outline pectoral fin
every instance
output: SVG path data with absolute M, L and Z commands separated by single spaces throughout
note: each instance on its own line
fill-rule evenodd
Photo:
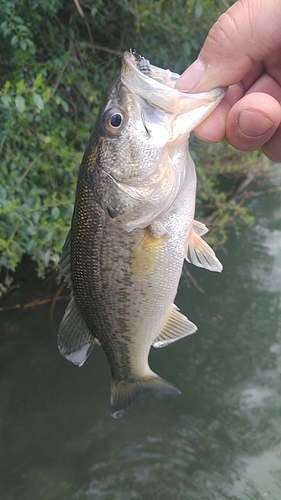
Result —
M 132 275 L 136 280 L 147 279 L 154 270 L 158 259 L 160 250 L 165 236 L 155 237 L 148 228 L 144 236 L 133 252 L 130 263 L 130 268 Z
M 207 269 L 211 271 L 221 272 L 223 267 L 219 260 L 217 258 L 214 252 L 208 244 L 201 238 L 200 234 L 205 234 L 200 231 L 200 226 L 198 232 L 198 227 L 191 230 L 186 243 L 186 252 L 185 259 L 189 262 L 199 267 Z
M 192 227 L 192 228 L 197 235 L 201 236 L 205 234 L 209 231 L 205 224 L 195 220 L 193 220 Z
M 95 344 L 95 340 L 81 314 L 78 308 L 74 298 L 72 298 L 66 309 L 65 313 L 60 325 L 57 340 L 59 351 L 64 357 L 76 365 L 82 366 L 90 354 Z
M 182 338 L 195 332 L 197 329 L 196 325 L 190 321 L 181 313 L 177 307 L 173 303 L 170 313 L 164 326 L 159 335 L 157 336 L 152 345 L 156 348 L 163 347 Z

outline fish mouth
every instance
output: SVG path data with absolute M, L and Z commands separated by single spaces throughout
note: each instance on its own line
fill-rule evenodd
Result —
M 148 60 L 131 51 L 132 52 L 125 52 L 122 60 L 121 81 L 131 92 L 141 97 L 153 106 L 166 112 L 167 113 L 179 115 L 180 113 L 193 110 L 204 104 L 210 108 L 210 112 L 215 108 L 226 92 L 227 88 L 219 88 L 206 92 L 193 94 L 181 92 L 175 89 L 175 85 L 180 76 L 179 74 L 172 72 L 168 69 L 163 69 L 150 64 Z M 139 57 L 146 62 L 146 71 L 142 71 L 139 62 Z

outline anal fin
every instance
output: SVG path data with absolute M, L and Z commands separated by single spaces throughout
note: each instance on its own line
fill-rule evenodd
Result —
M 177 307 L 173 304 L 169 315 L 166 322 L 159 335 L 157 336 L 152 345 L 154 348 L 164 347 L 178 340 L 195 332 L 197 329 L 196 325 L 189 320 L 181 313 Z
M 59 351 L 64 357 L 76 365 L 82 366 L 90 354 L 95 344 L 94 338 L 80 312 L 74 298 L 72 298 L 67 307 L 59 328 L 57 340 Z

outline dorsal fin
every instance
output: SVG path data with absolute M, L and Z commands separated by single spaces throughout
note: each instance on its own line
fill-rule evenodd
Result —
M 57 342 L 60 353 L 67 359 L 76 365 L 82 366 L 90 354 L 95 344 L 95 340 L 80 312 L 74 298 L 72 298 L 67 307 L 59 328 Z
M 189 262 L 199 267 L 207 269 L 211 271 L 221 272 L 223 267 L 219 260 L 217 258 L 214 252 L 208 244 L 202 239 L 197 230 L 191 229 L 191 230 L 186 243 L 186 252 L 185 259 Z
M 68 285 L 68 289 L 69 287 L 72 291 L 71 269 L 70 257 L 71 251 L 71 230 L 69 230 L 64 244 L 62 250 L 62 254 L 58 264 L 58 266 L 60 274 L 64 276 L 64 280 Z
M 195 332 L 197 329 L 196 325 L 190 321 L 181 313 L 177 307 L 173 304 L 169 315 L 166 322 L 159 335 L 157 336 L 152 345 L 157 348 L 160 347 L 164 347 L 169 344 L 182 338 Z

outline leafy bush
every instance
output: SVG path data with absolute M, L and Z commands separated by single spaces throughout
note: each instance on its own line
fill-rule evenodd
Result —
M 0 110 L 2 127 L 0 133 L 1 175 L 0 192 L 0 265 L 13 270 L 26 252 L 37 262 L 40 276 L 51 262 L 56 262 L 71 221 L 78 167 L 88 138 L 95 121 L 103 90 L 119 72 L 120 58 L 124 50 L 134 47 L 157 65 L 181 72 L 196 56 L 210 26 L 226 6 L 219 0 L 115 0 L 77 1 L 57 0 L 26 0 L 10 1 L 0 0 L 0 38 L 3 57 L 0 63 Z M 208 163 L 199 172 L 201 176 L 201 199 L 211 199 L 224 210 L 225 200 L 216 190 L 217 180 L 213 175 L 207 179 L 206 172 L 211 172 Z
M 106 59 L 101 60 L 106 64 L 101 66 L 99 57 L 95 61 L 98 71 L 91 69 L 93 65 L 91 51 L 95 49 L 81 37 L 86 24 L 81 21 L 74 4 L 51 1 L 35 2 L 37 1 L 0 3 L 5 17 L 0 27 L 5 57 L 0 73 L 4 76 L 0 93 L 0 102 L 2 127 L 0 135 L 1 161 L 0 214 L 0 264 L 13 270 L 25 252 L 37 261 L 40 275 L 51 261 L 56 261 L 69 226 L 73 207 L 77 170 L 101 100 L 102 90 L 115 75 L 116 69 L 114 65 L 108 65 Z

